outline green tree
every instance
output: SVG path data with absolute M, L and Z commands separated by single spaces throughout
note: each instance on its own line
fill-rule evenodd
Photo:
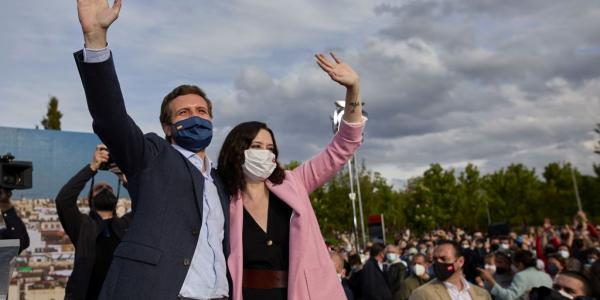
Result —
M 60 120 L 63 115 L 58 109 L 58 100 L 56 97 L 52 96 L 49 101 L 47 108 L 47 112 L 44 118 L 41 123 L 45 129 L 56 130 L 61 130 L 61 124 Z
M 542 175 L 545 181 L 542 186 L 542 190 L 544 209 L 544 215 L 552 219 L 552 221 L 561 224 L 569 223 L 573 216 L 578 210 L 572 177 L 572 167 L 569 163 L 562 164 L 556 163 L 551 163 L 546 166 Z M 581 181 L 581 177 L 576 170 L 573 170 L 576 174 L 576 180 L 580 185 Z
M 491 214 L 492 222 L 505 221 L 512 225 L 525 224 L 540 224 L 543 220 L 543 212 L 540 194 L 540 187 L 541 183 L 535 173 L 535 169 L 529 169 L 521 164 L 511 164 L 505 169 L 503 168 L 491 174 L 486 175 L 484 178 L 485 191 L 490 200 L 489 207 Z
M 483 188 L 483 181 L 477 166 L 469 163 L 460 174 L 458 179 L 457 192 L 458 195 L 455 210 L 455 216 L 456 220 L 460 221 L 459 225 L 472 230 L 484 228 L 487 224 L 487 213 L 486 209 L 488 200 L 487 195 Z

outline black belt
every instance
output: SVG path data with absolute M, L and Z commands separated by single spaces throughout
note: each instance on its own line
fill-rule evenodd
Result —
M 205 300 L 227 300 L 230 298 L 226 297 L 220 297 L 218 298 L 209 298 Z M 178 299 L 183 300 L 197 300 L 199 299 L 184 297 L 180 295 L 179 294 Z M 204 300 L 206 299 L 201 299 Z
M 271 270 L 251 269 L 243 269 L 243 288 L 264 289 L 269 289 L 286 288 L 288 279 L 288 271 Z

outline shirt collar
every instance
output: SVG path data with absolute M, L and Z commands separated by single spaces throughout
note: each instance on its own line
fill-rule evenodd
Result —
M 207 168 L 206 169 L 206 171 L 209 175 L 212 168 L 212 162 L 206 153 L 205 154 L 204 160 L 199 156 L 195 153 L 188 150 L 174 143 L 173 142 L 172 146 L 186 158 L 189 160 L 193 160 L 198 162 L 199 166 L 196 166 L 201 170 L 205 169 L 202 167 L 206 164 Z
M 461 292 L 466 292 L 470 290 L 470 286 L 469 284 L 464 277 L 461 276 L 461 280 L 463 284 L 464 288 L 463 290 L 459 290 L 458 287 L 453 284 L 446 281 L 443 281 L 444 286 L 448 289 L 450 289 Z

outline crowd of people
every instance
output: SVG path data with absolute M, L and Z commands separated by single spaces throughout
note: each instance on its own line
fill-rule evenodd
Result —
M 346 289 L 348 299 L 392 299 L 396 300 L 419 299 L 469 299 L 458 296 L 462 288 L 455 289 L 457 297 L 453 296 L 453 288 L 464 286 L 471 291 L 470 298 L 475 299 L 481 287 L 493 299 L 600 299 L 600 236 L 598 228 L 590 222 L 584 212 L 580 210 L 573 220 L 573 224 L 563 225 L 554 225 L 547 219 L 543 225 L 523 228 L 519 231 L 489 234 L 482 231 L 466 232 L 459 228 L 451 230 L 437 230 L 418 236 L 407 229 L 397 235 L 394 242 L 386 246 L 378 243 L 370 243 L 362 253 L 355 252 L 347 235 L 340 235 L 340 244 L 330 248 L 334 255 L 343 258 L 343 268 L 338 268 L 338 273 Z M 443 296 L 429 295 L 419 287 L 435 285 L 436 282 L 447 282 L 440 288 L 447 291 Z M 458 271 L 465 282 L 456 279 L 454 283 L 448 283 Z M 450 250 L 445 256 L 437 252 Z

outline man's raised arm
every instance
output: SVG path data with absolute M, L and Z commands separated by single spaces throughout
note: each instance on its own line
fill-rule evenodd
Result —
M 146 142 L 142 132 L 127 113 L 115 68 L 110 52 L 107 48 L 107 32 L 109 27 L 117 18 L 122 4 L 122 0 L 115 0 L 112 6 L 105 0 L 77 0 L 78 15 L 85 41 L 85 49 L 88 53 L 88 57 L 84 58 L 84 51 L 75 52 L 75 58 L 86 96 L 89 111 L 93 119 L 93 130 L 107 147 L 113 158 L 127 176 L 131 178 L 142 168 L 144 163 L 150 156 L 154 147 Z M 90 60 L 89 54 L 99 49 L 105 52 L 104 58 Z

